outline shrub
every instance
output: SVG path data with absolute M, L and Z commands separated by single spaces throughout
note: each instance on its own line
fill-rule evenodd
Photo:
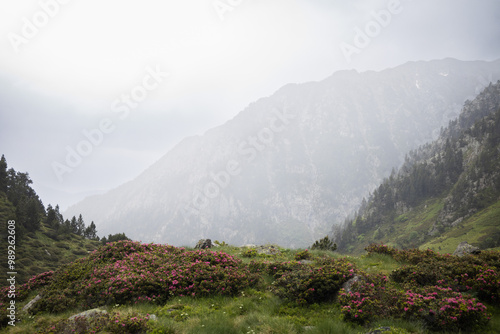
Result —
M 85 255 L 89 253 L 85 250 L 81 249 L 75 249 L 71 251 L 73 252 L 72 253 L 76 255 Z
M 129 241 L 122 241 L 108 244 L 86 258 L 78 260 L 58 270 L 51 285 L 44 290 L 42 299 L 34 306 L 33 312 L 42 311 L 59 312 L 72 307 L 92 308 L 103 305 L 116 304 L 128 304 L 149 301 L 164 302 L 172 296 L 234 295 L 243 289 L 256 283 L 257 277 L 239 260 L 225 253 L 206 250 L 187 251 L 171 246 L 138 243 Z
M 310 259 L 311 257 L 311 255 L 307 249 L 306 250 L 297 252 L 294 256 L 294 259 L 297 261 Z
M 469 277 L 470 276 L 462 276 L 464 284 L 466 284 L 476 291 L 479 298 L 486 301 L 496 304 L 500 304 L 500 276 L 498 272 L 493 269 L 486 267 L 480 267 L 477 275 Z
M 390 276 L 395 282 L 421 286 L 431 286 L 438 285 L 442 287 L 449 287 L 458 292 L 469 291 L 476 292 L 478 297 L 482 300 L 498 304 L 500 301 L 500 276 L 499 272 L 500 260 L 500 252 L 496 251 L 484 251 L 477 255 L 469 255 L 461 257 L 446 255 L 439 255 L 431 250 L 421 251 L 417 249 L 407 250 L 399 250 L 383 245 L 372 244 L 366 248 L 369 254 L 375 253 L 388 254 L 398 261 L 410 263 L 410 265 L 406 265 L 393 271 Z
M 309 265 L 303 265 L 297 270 L 286 272 L 274 282 L 272 290 L 279 297 L 301 304 L 308 304 L 331 300 L 345 282 L 355 275 L 355 266 L 344 259 L 336 260 L 331 259 L 328 264 L 318 267 L 313 267 Z
M 397 311 L 397 303 L 401 298 L 402 291 L 393 289 L 388 292 L 386 286 L 387 278 L 384 276 L 373 276 L 365 275 L 364 279 L 353 283 L 349 292 L 341 289 L 338 295 L 339 302 L 342 307 L 341 312 L 346 321 L 354 322 L 359 324 L 363 324 L 377 318 L 385 318 L 392 317 Z
M 440 272 L 434 270 L 436 265 L 430 264 L 421 264 L 419 265 L 412 265 L 404 266 L 395 270 L 391 273 L 391 277 L 395 282 L 404 283 L 409 283 L 423 286 L 426 285 L 434 285 L 444 277 Z
M 315 241 L 315 243 L 309 248 L 314 249 L 325 250 L 334 251 L 337 249 L 337 245 L 331 241 L 327 235 L 323 238 L 319 240 Z
M 285 274 L 289 272 L 300 270 L 302 269 L 304 265 L 299 262 L 295 261 L 288 261 L 286 262 L 267 262 L 267 264 L 266 273 L 267 273 L 272 276 L 276 279 L 279 278 Z
M 256 249 L 252 248 L 251 248 L 242 252 L 241 256 L 243 257 L 250 258 L 256 257 L 258 254 Z
M 342 307 L 341 311 L 345 320 L 362 324 L 378 318 L 389 318 L 389 317 L 421 320 L 425 322 L 429 329 L 441 331 L 450 331 L 454 332 L 480 329 L 486 325 L 489 319 L 485 306 L 469 296 L 465 296 L 448 288 L 435 286 L 404 291 L 393 288 L 387 288 L 383 282 L 376 283 L 372 281 L 354 283 L 350 292 L 342 290 L 339 294 L 339 301 Z

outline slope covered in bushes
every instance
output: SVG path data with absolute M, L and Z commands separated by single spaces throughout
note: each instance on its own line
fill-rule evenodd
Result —
M 292 250 L 275 247 L 272 254 L 259 253 L 253 249 L 225 245 L 213 250 L 191 250 L 165 245 L 121 241 L 104 245 L 89 255 L 60 268 L 34 277 L 16 290 L 17 318 L 16 328 L 7 324 L 7 287 L 1 293 L 2 326 L 6 332 L 25 333 L 305 333 L 339 332 L 344 333 L 362 333 L 382 325 L 392 327 L 392 333 L 412 333 L 472 331 L 495 333 L 500 322 L 499 279 L 500 253 L 492 251 L 460 258 L 428 251 L 410 250 L 402 251 L 382 245 L 370 245 L 367 255 L 360 257 L 344 257 L 331 251 L 309 250 Z M 69 319 L 71 315 L 94 308 L 101 310 L 94 317 Z M 41 297 L 26 314 L 20 308 L 37 295 Z

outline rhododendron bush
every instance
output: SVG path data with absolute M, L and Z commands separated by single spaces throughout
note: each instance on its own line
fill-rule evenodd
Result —
M 243 299 L 235 314 L 240 316 L 255 303 L 264 303 L 265 296 L 274 294 L 271 304 L 275 304 L 276 295 L 282 302 L 279 315 L 322 307 L 342 313 L 338 320 L 368 326 L 381 319 L 399 319 L 420 324 L 424 330 L 452 332 L 467 331 L 479 332 L 493 326 L 486 305 L 493 306 L 493 312 L 500 303 L 500 251 L 484 251 L 480 254 L 461 257 L 439 254 L 429 250 L 400 250 L 383 245 L 367 246 L 368 256 L 359 258 L 341 258 L 324 253 L 316 254 L 307 250 L 250 259 L 236 247 L 225 249 L 235 251 L 235 255 L 209 250 L 188 250 L 167 245 L 145 244 L 129 241 L 120 241 L 107 244 L 83 258 L 61 267 L 57 270 L 35 276 L 15 291 L 16 302 L 27 302 L 29 296 L 42 296 L 29 311 L 38 318 L 48 313 L 58 313 L 70 310 L 78 311 L 104 306 L 110 313 L 91 319 L 79 318 L 73 321 L 66 319 L 48 324 L 42 333 L 77 332 L 81 333 L 107 331 L 112 333 L 145 332 L 153 327 L 146 313 L 116 313 L 114 308 L 123 306 L 134 310 L 143 307 L 165 307 L 167 311 L 156 314 L 178 322 L 188 319 L 187 309 L 203 303 L 198 297 L 231 296 L 231 300 Z M 0 319 L 4 327 L 7 323 L 7 294 L 9 287 L 1 288 L 0 307 Z M 390 268 L 373 273 L 371 256 L 375 261 L 384 261 Z M 207 310 L 213 313 L 220 309 L 217 301 L 193 313 L 206 315 Z M 191 306 L 177 304 L 181 299 L 193 302 Z M 248 264 L 242 262 L 236 255 L 244 257 Z
M 461 257 L 437 254 L 431 250 L 421 251 L 417 249 L 407 250 L 399 250 L 383 245 L 370 245 L 366 250 L 370 253 L 388 254 L 400 262 L 411 263 L 402 266 L 392 273 L 391 277 L 395 282 L 412 284 L 420 286 L 429 286 L 438 285 L 442 287 L 451 287 L 454 291 L 463 292 L 468 291 L 476 294 L 479 299 L 496 304 L 500 304 L 500 252 L 496 251 L 484 251 L 477 255 L 470 255 Z
M 296 302 L 300 304 L 308 304 L 331 300 L 335 295 L 344 283 L 355 275 L 355 266 L 344 259 L 338 260 L 330 260 L 321 262 L 318 268 L 310 265 L 302 265 L 298 268 L 294 270 L 284 272 L 274 283 L 273 291 L 282 298 Z
M 399 318 L 424 321 L 429 329 L 453 331 L 464 330 L 473 330 L 483 327 L 488 322 L 489 316 L 486 311 L 486 306 L 479 302 L 474 298 L 455 292 L 450 288 L 444 288 L 437 286 L 422 288 L 415 287 L 406 291 L 385 285 L 387 280 L 370 279 L 365 281 L 354 283 L 351 291 L 346 292 L 343 288 L 339 294 L 339 301 L 342 306 L 342 312 L 346 320 L 361 324 L 380 318 Z
M 240 260 L 224 253 L 207 250 L 186 251 L 185 249 L 165 245 L 145 244 L 129 241 L 122 241 L 108 244 L 92 254 L 87 258 L 78 260 L 62 268 L 55 273 L 52 283 L 46 287 L 41 299 L 35 306 L 35 310 L 58 312 L 71 307 L 91 308 L 103 305 L 135 303 L 143 301 L 163 302 L 174 296 L 204 296 L 212 294 L 223 295 L 233 295 L 256 282 L 256 275 L 251 273 Z

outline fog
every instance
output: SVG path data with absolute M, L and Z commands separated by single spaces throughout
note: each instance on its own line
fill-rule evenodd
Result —
M 273 93 L 285 84 L 322 80 L 336 71 L 345 69 L 380 70 L 410 61 L 438 59 L 449 57 L 465 60 L 492 60 L 500 58 L 500 5 L 497 0 L 473 1 L 409 1 L 374 1 L 278 0 L 270 1 L 246 0 L 134 1 L 124 0 L 96 1 L 40 0 L 42 1 L 0 2 L 0 154 L 5 154 L 10 167 L 29 173 L 44 204 L 57 204 L 65 208 L 89 195 L 106 191 L 132 179 L 166 153 L 184 137 L 199 134 L 230 119 L 252 102 Z

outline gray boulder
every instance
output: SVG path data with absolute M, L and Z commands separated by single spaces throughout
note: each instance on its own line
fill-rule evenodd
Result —
M 197 244 L 196 243 L 195 249 L 203 249 L 212 248 L 213 246 L 211 239 L 200 239 Z
M 458 256 L 461 257 L 465 255 L 474 254 L 478 254 L 481 252 L 480 249 L 469 244 L 465 241 L 459 244 L 453 254 L 454 256 Z
M 42 297 L 39 295 L 38 295 L 23 307 L 22 311 L 26 312 L 30 310 L 29 309 Z
M 258 246 L 256 249 L 259 255 L 260 254 L 273 255 L 281 253 L 277 245 L 260 245 L 262 246 Z
M 347 293 L 351 292 L 353 284 L 360 281 L 364 281 L 364 278 L 361 276 L 357 275 L 350 279 L 342 285 L 342 287 Z
M 69 320 L 73 320 L 78 317 L 89 318 L 91 318 L 102 315 L 107 314 L 107 311 L 99 309 L 100 308 L 96 308 L 94 309 L 88 310 L 77 314 L 70 317 Z

